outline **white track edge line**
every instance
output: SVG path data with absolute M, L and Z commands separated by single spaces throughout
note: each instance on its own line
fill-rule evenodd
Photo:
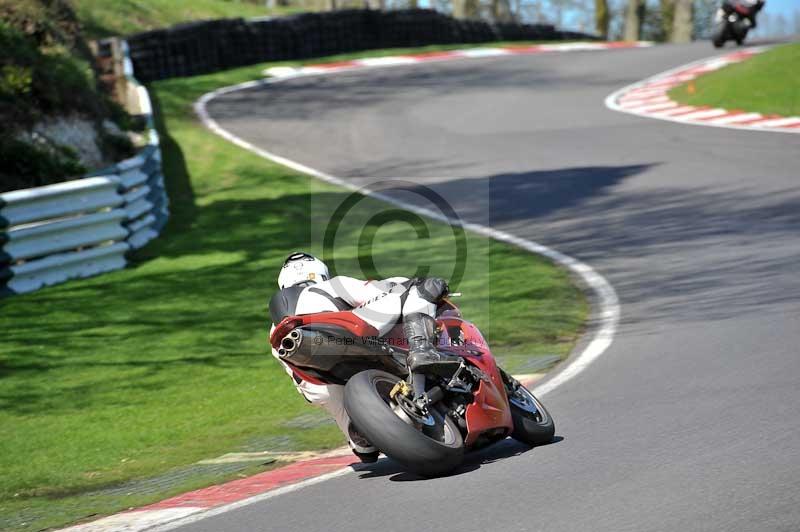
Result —
M 617 100 L 624 94 L 632 90 L 643 87 L 649 83 L 683 70 L 715 60 L 720 60 L 730 54 L 725 54 L 717 56 L 712 56 L 691 62 L 656 74 L 618 89 L 607 96 L 604 101 L 605 106 L 614 111 L 641 117 L 672 122 L 684 125 L 695 125 L 700 126 L 763 132 L 768 133 L 777 133 L 796 134 L 798 132 L 782 129 L 729 124 L 715 124 L 710 122 L 692 121 L 684 121 L 668 116 L 658 116 L 653 114 L 632 112 L 620 106 Z M 758 46 L 747 50 L 755 50 L 756 55 L 772 47 L 770 46 Z
M 160 524 L 139 529 L 139 531 L 160 532 L 170 530 L 230 511 L 246 506 L 299 490 L 306 487 L 339 477 L 354 471 L 350 466 L 343 468 L 298 482 L 227 504 L 203 510 Z
M 461 227 L 477 234 L 514 245 L 533 253 L 541 255 L 566 268 L 575 274 L 595 292 L 598 310 L 593 318 L 599 321 L 594 337 L 581 354 L 575 356 L 570 366 L 577 364 L 581 369 L 576 373 L 569 372 L 567 367 L 554 377 L 536 387 L 534 391 L 541 395 L 546 394 L 579 373 L 588 363 L 583 366 L 577 363 L 584 359 L 586 353 L 593 353 L 598 346 L 603 346 L 599 353 L 590 359 L 589 363 L 606 349 L 615 332 L 620 313 L 618 297 L 610 283 L 590 266 L 572 257 L 541 244 L 486 226 L 450 218 L 434 211 L 402 201 L 379 192 L 373 191 L 260 148 L 240 138 L 221 127 L 208 113 L 206 105 L 217 96 L 253 87 L 259 84 L 275 84 L 298 76 L 291 76 L 244 83 L 223 88 L 204 94 L 195 104 L 194 109 L 203 124 L 213 132 L 238 146 L 264 158 L 283 165 L 321 180 L 380 200 L 426 217 Z
M 269 67 L 263 70 L 261 74 L 283 78 L 339 74 L 375 68 L 390 68 L 412 66 L 423 63 L 434 63 L 450 61 L 495 59 L 506 58 L 519 55 L 533 55 L 557 53 L 632 50 L 652 47 L 656 44 L 651 41 L 636 41 L 633 45 L 620 48 L 607 47 L 597 48 L 568 48 L 569 44 L 581 44 L 579 43 L 567 43 L 554 45 L 548 48 L 544 48 L 551 45 L 530 45 L 534 47 L 544 47 L 536 52 L 518 54 L 514 52 L 499 54 L 466 55 L 462 52 L 485 48 L 479 47 L 447 50 L 442 52 L 446 55 L 424 58 L 417 58 L 413 61 L 401 64 L 364 64 L 359 62 L 363 59 L 353 59 L 349 65 L 332 67 L 322 63 L 307 66 L 291 67 Z M 286 69 L 284 74 L 270 73 L 273 68 Z M 388 56 L 394 59 L 411 57 L 403 54 Z M 505 50 L 505 48 L 491 48 L 495 50 Z M 259 83 L 258 79 L 252 83 Z
M 347 181 L 322 172 L 297 162 L 259 148 L 223 129 L 207 112 L 206 105 L 217 96 L 265 84 L 270 84 L 307 75 L 299 74 L 237 84 L 206 93 L 195 102 L 194 109 L 204 126 L 221 137 L 259 156 L 321 180 L 375 198 L 435 220 L 462 227 L 467 230 L 493 239 L 511 244 L 549 259 L 567 269 L 582 280 L 594 293 L 597 307 L 596 315 L 591 318 L 597 322 L 592 338 L 581 352 L 571 357 L 564 368 L 533 390 L 538 396 L 543 396 L 580 374 L 610 346 L 617 329 L 620 315 L 620 307 L 618 297 L 612 285 L 600 274 L 590 266 L 570 256 L 543 245 L 482 225 L 455 220 L 436 212 L 355 185 Z M 350 466 L 336 471 L 308 479 L 236 502 L 206 510 L 166 523 L 145 529 L 154 532 L 166 531 L 232 510 L 304 488 L 354 471 Z M 327 73 L 315 73 L 310 75 L 327 75 Z

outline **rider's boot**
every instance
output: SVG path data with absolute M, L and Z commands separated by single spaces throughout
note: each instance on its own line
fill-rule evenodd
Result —
M 377 461 L 379 456 L 379 452 L 375 446 L 354 427 L 352 423 L 348 423 L 348 431 L 349 445 L 353 453 L 359 458 L 362 463 L 373 463 Z
M 403 321 L 403 332 L 409 344 L 409 351 L 407 359 L 407 364 L 411 373 L 419 372 L 424 373 L 428 371 L 435 373 L 453 371 L 461 364 L 461 358 L 441 353 L 434 346 L 436 323 L 435 319 L 424 313 L 414 313 L 405 317 Z

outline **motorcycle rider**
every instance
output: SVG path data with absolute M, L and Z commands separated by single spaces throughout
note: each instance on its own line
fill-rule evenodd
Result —
M 765 0 L 724 0 L 722 3 L 722 8 L 725 13 L 729 14 L 736 9 L 735 6 L 737 4 L 747 9 L 746 12 L 738 11 L 749 20 L 751 29 L 756 28 L 756 14 L 765 6 Z
M 322 261 L 307 253 L 295 252 L 286 257 L 278 277 L 279 290 L 272 298 L 269 305 L 272 322 L 271 332 L 284 317 L 330 311 L 351 310 L 366 322 L 376 328 L 381 337 L 402 320 L 404 334 L 409 343 L 408 364 L 410 372 L 458 363 L 457 358 L 439 353 L 433 345 L 436 325 L 434 316 L 438 302 L 448 293 L 447 283 L 441 278 L 410 279 L 402 277 L 395 277 L 379 281 L 366 281 L 344 276 L 331 278 L 327 267 Z M 379 451 L 352 426 L 343 405 L 344 385 L 318 385 L 302 380 L 279 356 L 274 347 L 271 352 L 281 363 L 292 378 L 298 391 L 311 403 L 325 408 L 334 418 L 338 426 L 348 438 L 351 449 L 362 462 L 375 462 L 378 457 Z

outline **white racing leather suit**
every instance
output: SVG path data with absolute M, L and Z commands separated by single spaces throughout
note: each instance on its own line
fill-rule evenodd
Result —
M 418 313 L 434 316 L 437 305 L 425 298 L 425 293 L 421 294 L 418 286 L 409 286 L 409 279 L 402 277 L 389 278 L 382 281 L 366 281 L 344 276 L 338 276 L 329 280 L 305 286 L 300 293 L 292 314 L 297 315 L 352 309 L 355 314 L 377 329 L 380 336 L 384 335 L 403 318 L 411 314 Z M 311 403 L 322 407 L 330 413 L 343 433 L 347 436 L 349 419 L 343 405 L 344 385 L 319 385 L 301 380 L 292 372 L 291 368 L 279 358 L 277 351 L 273 348 L 272 353 L 284 367 L 293 380 L 298 391 Z M 276 328 L 274 322 L 270 332 Z

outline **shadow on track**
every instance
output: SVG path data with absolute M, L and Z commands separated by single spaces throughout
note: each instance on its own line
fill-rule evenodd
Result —
M 654 316 L 678 320 L 719 320 L 748 313 L 783 312 L 800 296 L 800 287 L 785 275 L 796 265 L 797 257 L 793 247 L 800 229 L 800 189 L 791 186 L 762 192 L 750 183 L 733 183 L 729 186 L 687 186 L 684 180 L 667 181 L 661 163 L 654 162 L 631 165 L 574 167 L 500 174 L 441 182 L 419 179 L 451 203 L 463 220 L 487 224 L 542 243 L 596 265 L 615 257 L 625 257 L 624 271 L 606 267 L 602 272 L 611 278 L 625 305 L 644 304 L 647 311 L 623 314 L 623 324 L 643 324 L 641 316 L 652 322 Z M 410 201 L 417 196 L 410 191 L 395 190 L 391 193 Z M 634 176 L 647 186 L 629 187 L 626 181 Z M 769 241 L 771 252 L 765 256 L 762 245 Z
M 467 220 L 480 220 L 488 218 L 492 225 L 520 220 L 545 217 L 554 214 L 558 211 L 579 206 L 592 199 L 610 194 L 612 188 L 623 183 L 626 179 L 646 172 L 660 163 L 630 165 L 574 167 L 500 174 L 477 178 L 468 178 L 427 184 L 425 178 L 417 179 L 423 186 L 399 189 L 389 188 L 381 190 L 412 202 L 419 202 L 421 187 L 430 187 L 455 207 L 461 217 Z M 476 192 L 488 194 L 488 198 L 476 197 Z M 380 179 L 372 187 L 380 184 Z
M 535 449 L 527 445 L 512 439 L 508 438 L 481 450 L 466 454 L 463 464 L 457 469 L 444 477 L 450 477 L 472 472 L 492 463 L 522 455 Z M 373 464 L 356 465 L 354 469 L 358 472 L 361 479 L 388 477 L 391 482 L 410 482 L 432 480 L 426 477 L 407 472 L 403 466 L 389 458 L 384 458 Z M 556 436 L 550 445 L 558 443 L 565 439 L 561 436 Z

